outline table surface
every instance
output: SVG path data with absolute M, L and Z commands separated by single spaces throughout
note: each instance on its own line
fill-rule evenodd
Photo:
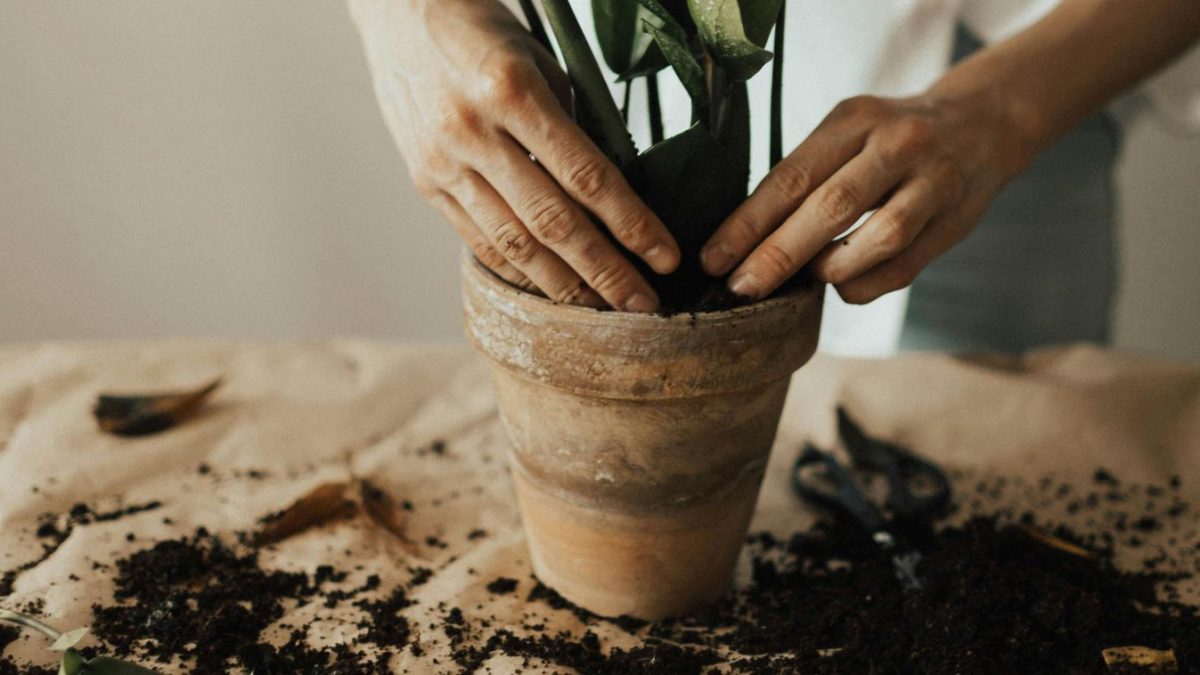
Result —
M 406 582 L 412 566 L 431 567 L 435 575 L 411 595 L 417 602 L 405 615 L 432 618 L 441 602 L 498 617 L 497 625 L 519 625 L 532 581 L 506 466 L 506 443 L 493 400 L 486 363 L 464 347 L 421 347 L 352 341 L 294 344 L 157 341 L 136 343 L 0 345 L 0 572 L 37 558 L 42 549 L 35 531 L 40 514 L 64 512 L 80 501 L 101 509 L 161 499 L 160 510 L 76 528 L 53 555 L 17 577 L 14 593 L 0 604 L 17 607 L 42 599 L 47 619 L 65 628 L 87 625 L 93 602 L 111 602 L 112 580 L 93 571 L 93 562 L 108 563 L 152 541 L 189 534 L 201 525 L 221 534 L 252 530 L 261 516 L 279 510 L 322 482 L 364 478 L 414 506 L 406 524 L 411 549 L 361 519 L 318 528 L 264 550 L 263 566 L 308 571 L 329 560 L 381 576 L 385 588 Z M 1021 359 L 914 354 L 887 360 L 845 360 L 819 356 L 795 376 L 752 529 L 783 534 L 805 529 L 814 517 L 790 494 L 786 471 L 803 440 L 832 447 L 835 404 L 846 404 L 871 433 L 905 444 L 944 464 L 961 488 L 1000 475 L 1030 485 L 1043 476 L 1088 483 L 1097 467 L 1105 467 L 1128 482 L 1165 483 L 1172 475 L 1184 475 L 1183 498 L 1200 495 L 1200 366 L 1162 362 L 1086 347 L 1038 352 Z M 218 374 L 227 380 L 211 405 L 187 424 L 157 435 L 133 439 L 99 433 L 89 411 L 98 392 L 192 387 Z M 324 641 L 352 640 L 357 632 L 348 606 L 330 610 L 310 605 L 292 610 L 280 623 L 311 624 Z M 396 670 L 446 658 L 445 640 L 428 642 L 424 663 L 406 651 L 392 662 Z M 496 597 L 483 588 L 499 575 L 521 580 L 518 593 Z M 11 646 L 8 653 L 47 662 L 41 641 L 23 640 Z M 585 628 L 573 614 L 545 609 L 553 627 L 580 632 Z M 603 625 L 592 628 L 610 643 L 628 647 L 637 638 Z M 1164 534 L 1149 536 L 1149 545 L 1167 546 Z M 429 451 L 435 439 L 446 442 L 444 453 Z M 1200 589 L 1184 587 L 1188 599 L 1200 600 Z M 493 673 L 514 666 L 498 657 Z M 445 543 L 444 548 L 425 544 L 427 536 Z M 1070 523 L 1067 514 L 1044 513 Z

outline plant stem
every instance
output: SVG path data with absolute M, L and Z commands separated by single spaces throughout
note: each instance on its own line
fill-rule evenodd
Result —
M 568 0 L 542 0 L 542 4 L 564 58 L 576 97 L 579 122 L 599 148 L 623 170 L 636 158 L 636 149 L 593 53 L 572 10 Z
M 657 73 L 651 73 L 646 77 L 647 91 L 647 101 L 651 141 L 652 145 L 661 142 L 664 137 L 664 132 L 661 101 Z
M 784 38 L 786 11 L 786 0 L 782 0 L 776 22 L 773 46 L 774 54 L 772 66 L 772 77 L 770 107 L 770 129 L 769 166 L 773 169 L 783 158 L 782 138 L 782 83 L 784 72 Z
M 554 55 L 554 50 L 548 35 L 534 4 L 532 0 L 520 0 L 520 5 L 525 17 L 531 33 L 536 40 L 545 47 L 552 56 Z
M 630 107 L 632 84 L 631 80 L 623 83 L 623 100 L 621 108 L 622 119 L 628 127 Z
M 40 632 L 53 641 L 57 640 L 62 636 L 61 632 L 34 618 L 29 616 L 8 610 L 0 609 L 0 620 L 11 623 Z

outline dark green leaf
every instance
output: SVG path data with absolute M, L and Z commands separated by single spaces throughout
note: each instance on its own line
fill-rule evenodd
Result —
M 741 14 L 746 36 L 755 44 L 764 48 L 774 26 L 779 17 L 783 0 L 741 0 Z
M 677 75 L 691 99 L 695 108 L 702 109 L 707 107 L 708 95 L 703 71 L 701 67 L 685 44 L 679 43 L 675 36 L 650 22 L 646 22 L 645 27 Z
M 737 81 L 747 80 L 760 70 L 771 58 L 771 53 L 749 39 L 743 23 L 742 12 L 737 0 L 688 0 L 689 9 L 705 47 L 714 60 L 725 70 L 730 80 Z
M 717 134 L 718 139 L 730 154 L 732 163 L 740 173 L 744 185 L 749 179 L 750 147 L 751 136 L 750 123 L 750 108 L 747 87 L 743 81 L 732 85 L 721 112 L 721 116 Z
M 619 74 L 627 73 L 636 63 L 642 60 L 651 44 L 651 39 L 641 28 L 641 16 L 647 12 L 635 0 L 592 0 L 592 11 L 596 34 L 605 62 L 611 70 Z
M 616 103 L 568 0 L 543 0 L 542 4 L 565 61 L 576 99 L 576 114 L 579 124 L 600 149 L 622 170 L 635 158 L 637 151 Z
M 681 267 L 673 274 L 655 278 L 656 288 L 665 296 L 681 297 L 696 290 L 678 285 L 694 285 L 696 278 L 707 278 L 699 268 L 699 251 L 720 224 L 746 197 L 746 183 L 743 171 L 736 165 L 727 149 L 702 125 L 695 126 L 652 147 L 641 155 L 630 169 L 629 178 L 632 186 L 664 223 L 679 245 L 682 253 Z
M 59 675 L 79 675 L 84 672 L 85 663 L 81 654 L 74 649 L 67 649 L 62 654 L 60 665 Z

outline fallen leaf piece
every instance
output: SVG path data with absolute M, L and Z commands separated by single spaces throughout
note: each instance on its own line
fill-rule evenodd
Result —
M 384 491 L 363 478 L 359 483 L 359 492 L 363 510 L 370 520 L 390 533 L 408 548 L 412 548 L 413 544 L 406 535 L 407 511 Z
M 1050 547 L 1078 557 L 1091 558 L 1095 556 L 1094 552 L 1056 536 L 1039 529 L 1031 526 L 1022 525 L 1017 528 L 1030 537 Z
M 311 528 L 331 521 L 354 516 L 358 510 L 358 504 L 348 496 L 349 485 L 343 482 L 321 484 L 282 511 L 263 519 L 264 525 L 255 538 L 255 543 L 261 547 L 284 540 Z
M 222 378 L 218 378 L 196 390 L 177 392 L 166 392 L 137 395 L 115 395 L 101 393 L 97 398 L 93 413 L 102 431 L 122 436 L 136 436 L 152 434 L 171 428 L 195 414 L 221 384 Z
M 1103 649 L 1102 655 L 1109 672 L 1116 673 L 1166 675 L 1178 673 L 1178 665 L 1173 649 L 1159 650 L 1141 646 L 1127 646 Z

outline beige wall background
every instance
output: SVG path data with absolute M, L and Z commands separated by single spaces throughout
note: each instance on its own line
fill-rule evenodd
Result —
M 259 339 L 300 339 L 355 335 L 414 341 L 460 341 L 455 238 L 416 194 L 378 116 L 354 30 L 339 0 L 0 0 L 0 341 L 193 335 Z M 1124 274 L 1115 336 L 1120 347 L 1200 361 L 1200 138 L 1181 138 L 1145 122 L 1133 128 L 1120 172 Z

